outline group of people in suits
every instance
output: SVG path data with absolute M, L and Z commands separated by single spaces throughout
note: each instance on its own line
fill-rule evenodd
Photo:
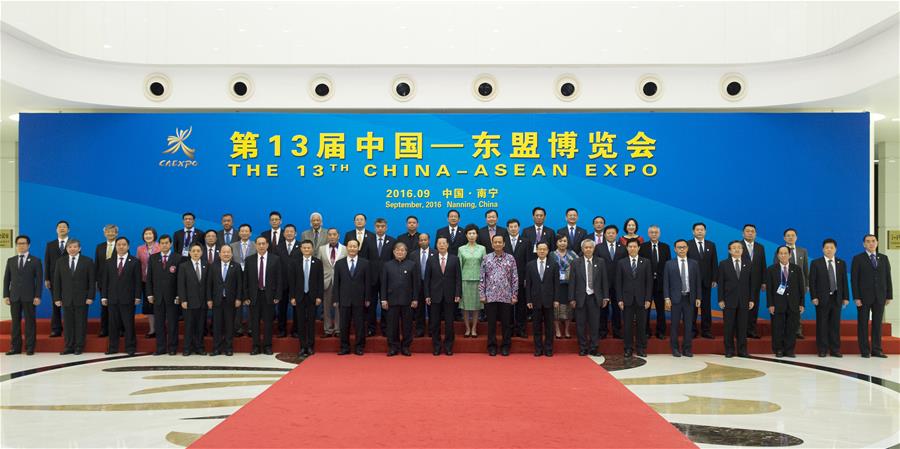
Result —
M 797 231 L 788 228 L 770 266 L 753 224 L 744 225 L 742 239 L 728 242 L 728 257 L 719 261 L 715 244 L 706 238 L 706 225 L 694 223 L 692 238 L 673 242 L 674 256 L 655 225 L 641 238 L 636 218 L 626 220 L 622 234 L 602 216 L 593 217 L 591 232 L 578 225 L 578 210 L 566 210 L 566 226 L 556 230 L 545 225 L 546 211 L 539 206 L 532 210 L 533 225 L 523 228 L 516 218 L 501 227 L 497 210 L 485 212 L 485 226 L 461 226 L 459 211 L 449 210 L 446 223 L 432 235 L 418 231 L 418 217 L 407 217 L 406 232 L 395 238 L 387 235 L 387 221 L 378 217 L 372 232 L 363 213 L 355 214 L 354 227 L 341 238 L 337 228 L 324 228 L 321 214 L 312 213 L 309 227 L 300 234 L 275 211 L 269 213 L 269 228 L 254 238 L 250 224 L 235 225 L 231 214 L 222 215 L 222 230 L 201 231 L 194 226 L 195 214 L 186 211 L 181 229 L 158 237 L 154 228 L 145 228 L 134 256 L 130 241 L 112 224 L 104 228 L 105 241 L 97 245 L 94 260 L 82 254 L 80 241 L 70 237 L 67 221 L 57 223 L 57 238 L 46 244 L 44 263 L 30 253 L 30 237 L 16 237 L 16 255 L 8 260 L 4 277 L 4 300 L 12 308 L 12 354 L 22 352 L 22 324 L 24 318 L 25 352 L 33 354 L 35 342 L 35 309 L 46 286 L 52 295 L 51 336 L 64 335 L 64 354 L 83 352 L 87 328 L 87 313 L 99 291 L 101 310 L 101 336 L 108 336 L 108 354 L 118 353 L 120 336 L 127 354 L 136 352 L 134 310 L 141 304 L 149 317 L 157 355 L 177 353 L 180 321 L 184 321 L 183 355 L 206 354 L 204 335 L 213 334 L 212 355 L 233 355 L 233 338 L 246 334 L 253 339 L 252 354 L 271 354 L 273 335 L 297 337 L 301 356 L 315 354 L 316 320 L 321 315 L 324 337 L 340 337 L 340 354 L 364 354 L 366 339 L 378 330 L 388 338 L 388 356 L 409 355 L 413 338 L 430 334 L 434 355 L 453 355 L 454 321 L 465 311 L 467 338 L 477 332 L 468 312 L 482 311 L 488 324 L 488 354 L 508 355 L 511 336 L 525 337 L 530 319 L 536 356 L 553 356 L 553 340 L 560 337 L 560 323 L 575 320 L 580 355 L 599 355 L 599 341 L 609 335 L 624 339 L 625 357 L 645 356 L 649 337 L 665 338 L 667 326 L 673 357 L 692 356 L 692 338 L 711 338 L 711 289 L 717 289 L 717 303 L 723 312 L 725 357 L 747 356 L 747 338 L 759 338 L 757 318 L 763 291 L 772 321 L 772 349 L 777 357 L 793 357 L 807 292 L 816 308 L 818 356 L 840 356 L 840 311 L 849 304 L 851 291 L 857 308 L 860 352 L 865 357 L 883 357 L 880 322 L 892 296 L 889 259 L 877 251 L 877 236 L 866 234 L 863 252 L 855 256 L 850 267 L 836 256 L 837 241 L 825 239 L 821 257 L 809 263 L 807 250 L 796 245 Z M 495 329 L 499 321 L 503 340 L 498 344 Z M 651 326 L 650 308 L 656 309 L 656 326 Z

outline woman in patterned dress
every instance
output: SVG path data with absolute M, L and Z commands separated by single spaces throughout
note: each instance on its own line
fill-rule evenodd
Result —
M 571 339 L 570 328 L 570 323 L 573 318 L 573 311 L 569 306 L 568 299 L 568 284 L 571 263 L 577 258 L 577 254 L 573 251 L 568 249 L 568 236 L 565 234 L 559 234 L 556 241 L 556 250 L 551 255 L 552 259 L 558 264 L 559 268 L 560 284 L 559 305 L 555 312 L 555 322 L 556 338 Z M 564 335 L 562 335 L 560 327 L 560 322 L 562 322 L 564 330 Z

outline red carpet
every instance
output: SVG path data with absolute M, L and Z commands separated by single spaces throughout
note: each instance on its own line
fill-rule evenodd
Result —
M 494 358 L 478 354 L 459 354 L 452 357 L 416 354 L 412 357 L 388 357 L 373 354 L 362 357 L 317 353 L 197 441 L 191 448 L 290 448 L 330 447 L 335 448 L 385 447 L 462 448 L 517 447 L 551 448 L 640 447 L 673 448 L 696 446 L 603 369 L 589 359 L 566 354 L 550 358 L 519 354 Z

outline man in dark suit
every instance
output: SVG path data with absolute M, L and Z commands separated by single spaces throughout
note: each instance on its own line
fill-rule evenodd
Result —
M 376 260 L 378 253 L 376 246 L 376 237 L 374 233 L 366 229 L 367 218 L 365 214 L 357 213 L 354 217 L 354 229 L 346 233 L 344 239 L 345 246 L 352 240 L 356 240 L 359 244 L 358 257 L 365 259 L 369 262 L 371 289 L 370 295 L 374 302 L 378 302 L 376 297 L 379 293 L 377 286 L 380 281 L 380 272 L 374 271 L 380 268 L 380 264 Z M 371 302 L 366 308 L 365 314 L 367 330 L 367 336 L 373 336 L 375 331 L 377 320 L 377 304 Z M 384 241 L 382 237 L 382 246 Z
M 179 253 L 172 251 L 173 239 L 167 233 L 159 238 L 160 251 L 150 256 L 148 264 L 146 288 L 148 292 L 148 301 L 154 305 L 154 332 L 156 336 L 156 349 L 154 356 L 163 354 L 176 355 L 178 340 L 178 286 L 177 281 L 178 267 L 182 259 Z
M 559 266 L 552 260 L 548 258 L 549 246 L 544 242 L 539 242 L 537 249 L 537 259 L 529 262 L 524 274 L 524 290 L 528 309 L 533 310 L 534 355 L 538 357 L 544 355 L 549 357 L 553 356 L 554 318 L 554 311 L 559 305 L 560 282 L 559 277 Z
M 676 259 L 666 262 L 663 274 L 663 295 L 665 299 L 665 306 L 671 309 L 671 320 L 670 343 L 673 357 L 683 356 L 692 357 L 692 341 L 693 335 L 692 328 L 693 320 L 692 309 L 700 306 L 701 276 L 699 265 L 696 260 L 688 259 L 689 243 L 681 238 L 675 242 Z M 684 324 L 684 335 L 683 344 L 679 347 L 678 335 L 681 322 Z
M 460 215 L 458 211 L 452 208 L 447 214 L 448 225 L 439 229 L 435 232 L 435 239 L 443 237 L 447 238 L 449 245 L 449 254 L 457 255 L 458 248 L 466 244 L 465 232 L 463 230 L 459 225 Z
M 222 354 L 233 356 L 234 318 L 235 311 L 240 305 L 244 296 L 243 275 L 240 265 L 233 261 L 233 251 L 230 245 L 223 243 L 220 252 L 220 259 L 212 264 L 208 270 L 207 282 L 209 307 L 213 312 L 213 333 L 214 339 L 212 356 Z
M 419 244 L 419 239 L 420 233 L 418 230 L 418 226 L 419 222 L 416 216 L 411 215 L 406 218 L 406 232 L 397 236 L 396 241 L 404 243 L 409 248 L 417 248 Z
M 584 356 L 588 355 L 597 356 L 601 355 L 598 349 L 600 337 L 600 311 L 609 305 L 609 282 L 604 260 L 594 255 L 594 240 L 586 239 L 581 242 L 582 250 L 582 255 L 573 262 L 570 268 L 570 277 L 568 291 L 569 306 L 574 309 L 579 343 L 579 355 Z
M 340 307 L 340 344 L 341 348 L 337 355 L 345 355 L 350 353 L 350 325 L 352 321 L 355 332 L 355 343 L 354 354 L 362 356 L 364 352 L 367 331 L 365 323 L 365 311 L 371 300 L 371 271 L 367 260 L 358 256 L 360 244 L 355 238 L 347 241 L 347 257 L 340 259 L 335 263 L 332 290 L 332 307 Z
M 547 243 L 551 251 L 555 250 L 555 244 L 556 240 L 554 231 L 550 226 L 545 226 L 546 210 L 542 207 L 533 207 L 532 213 L 533 221 L 533 225 L 523 229 L 522 232 L 524 239 L 531 243 L 532 247 L 528 252 L 529 254 L 528 261 L 536 259 L 536 247 L 538 243 L 543 242 Z
M 743 263 L 750 265 L 752 273 L 751 282 L 752 295 L 754 307 L 749 310 L 747 332 L 747 337 L 757 339 L 761 338 L 756 326 L 759 314 L 760 292 L 766 290 L 765 278 L 766 268 L 766 259 L 765 250 L 762 244 L 755 241 L 757 234 L 756 226 L 752 224 L 745 224 L 743 230 L 743 239 L 741 242 L 743 249 L 742 255 L 743 259 Z
M 56 226 L 57 239 L 47 242 L 44 257 L 44 265 L 45 285 L 47 289 L 51 291 L 52 296 L 54 293 L 53 276 L 55 272 L 55 264 L 58 259 L 66 255 L 67 249 L 67 243 L 69 239 L 69 226 L 68 222 L 64 220 L 60 220 Z M 50 337 L 58 337 L 62 335 L 63 330 L 63 326 L 60 307 L 56 305 L 56 300 L 52 306 L 51 323 L 51 330 Z
M 804 277 L 804 291 L 809 291 L 809 262 L 807 249 L 797 245 L 797 231 L 792 228 L 787 228 L 783 233 L 783 237 L 785 244 L 788 248 L 790 253 L 790 262 L 800 267 Z M 802 327 L 802 321 L 798 320 L 798 324 L 796 330 L 796 339 L 804 339 Z M 777 264 L 777 255 L 772 262 Z
M 203 337 L 203 327 L 205 319 L 203 312 L 203 305 L 208 305 L 208 265 L 203 255 L 203 247 L 199 244 L 193 244 L 189 250 L 189 257 L 180 264 L 178 270 L 178 299 L 184 315 L 184 333 L 183 356 L 188 356 L 192 354 L 206 355 Z
M 112 259 L 106 261 L 102 269 L 103 271 L 101 287 L 101 303 L 107 305 L 110 315 L 110 325 L 107 355 L 118 353 L 120 333 L 124 333 L 125 350 L 128 355 L 133 355 L 136 350 L 136 338 L 134 326 L 134 314 L 135 306 L 141 303 L 142 290 L 141 265 L 139 260 L 129 254 L 129 240 L 125 237 L 118 237 L 116 241 L 116 256 Z
M 204 246 L 203 247 L 203 257 L 207 267 L 220 260 L 219 254 L 221 245 L 218 240 L 217 231 L 210 229 L 203 233 Z M 202 336 L 212 335 L 212 321 L 211 310 L 208 306 L 208 301 L 203 301 L 201 307 L 200 313 L 202 324 Z
M 604 265 L 607 272 L 607 278 L 610 282 L 608 296 L 615 305 L 611 307 L 605 307 L 600 310 L 600 338 L 606 338 L 608 334 L 609 324 L 611 320 L 612 333 L 613 337 L 618 339 L 622 338 L 621 326 L 622 328 L 621 311 L 616 305 L 619 292 L 614 282 L 616 268 L 619 261 L 627 257 L 627 251 L 618 241 L 618 229 L 616 225 L 609 225 L 604 228 L 604 235 L 605 241 L 601 244 L 597 245 L 594 252 L 596 256 L 604 260 Z
M 429 262 L 436 252 L 430 249 L 430 236 L 426 233 L 418 233 L 417 249 L 411 252 L 409 258 L 417 263 L 417 274 L 419 274 L 421 287 L 418 291 L 418 296 L 415 298 L 418 302 L 418 307 L 413 311 L 414 329 L 415 338 L 424 337 L 426 326 L 426 318 L 429 317 L 425 297 L 425 287 L 424 289 Z M 417 246 L 407 246 L 413 248 Z
M 287 299 L 281 297 L 283 280 L 281 261 L 277 255 L 268 250 L 269 244 L 265 237 L 261 236 L 255 240 L 257 253 L 245 259 L 244 281 L 246 298 L 245 304 L 250 306 L 251 316 L 251 333 L 254 340 L 253 349 L 250 355 L 256 355 L 262 352 L 268 355 L 272 355 L 272 338 L 274 311 L 278 302 Z M 262 320 L 264 334 L 260 334 L 260 320 Z
M 115 245 L 118 234 L 118 227 L 114 224 L 107 224 L 103 230 L 105 241 L 98 243 L 95 249 L 94 265 L 97 269 L 96 277 L 97 287 L 97 291 L 100 291 L 100 285 L 103 281 L 102 276 L 106 270 L 101 269 L 105 266 L 107 261 L 115 256 Z M 100 308 L 101 312 L 100 327 L 98 337 L 107 337 L 109 329 L 109 318 L 108 307 L 101 304 Z
M 276 306 L 277 330 L 277 337 L 286 338 L 288 334 L 287 321 L 292 321 L 290 334 L 292 338 L 299 338 L 296 306 L 293 301 L 288 301 L 287 298 L 293 298 L 291 288 L 296 282 L 297 266 L 302 256 L 301 243 L 296 239 L 297 233 L 296 226 L 288 223 L 283 229 L 283 236 L 277 246 L 271 246 L 271 251 L 279 257 L 282 268 L 282 290 L 280 297 L 285 299 Z M 289 313 L 289 305 L 294 306 L 293 313 Z
M 370 248 L 370 257 L 369 259 L 373 277 L 374 287 L 373 298 L 384 299 L 379 297 L 382 290 L 381 285 L 383 266 L 394 257 L 393 249 L 396 242 L 393 238 L 387 235 L 387 224 L 385 218 L 376 218 L 375 223 L 375 231 Z M 379 316 L 376 312 L 376 306 L 380 306 L 383 303 L 379 299 L 378 304 L 373 304 L 368 313 L 368 320 L 369 336 L 374 335 L 374 331 L 376 326 L 376 320 Z M 380 314 L 379 326 L 382 335 L 387 336 L 387 311 L 382 307 Z
M 701 290 L 699 295 L 701 302 L 699 308 L 692 308 L 692 314 L 690 319 L 693 323 L 693 338 L 700 336 L 707 339 L 714 339 L 711 329 L 711 308 L 712 304 L 711 297 L 711 289 L 717 286 L 719 262 L 715 243 L 705 238 L 707 229 L 705 223 L 699 222 L 692 225 L 693 238 L 689 241 L 687 257 L 697 262 L 700 269 Z
M 53 301 L 57 307 L 62 307 L 65 324 L 65 348 L 62 354 L 74 353 L 78 355 L 84 350 L 88 309 L 94 299 L 96 285 L 95 278 L 95 267 L 93 262 L 90 258 L 80 255 L 81 245 L 77 239 L 68 239 L 66 245 L 67 257 L 60 258 L 55 265 L 53 277 Z
M 36 336 L 36 322 L 35 307 L 39 305 L 43 287 L 42 283 L 43 273 L 40 259 L 30 254 L 30 238 L 26 235 L 20 235 L 15 238 L 17 255 L 9 258 L 6 265 L 3 281 L 3 291 L 4 303 L 10 306 L 12 323 L 11 334 L 11 349 L 5 354 L 10 355 L 22 353 L 22 333 L 21 324 L 24 317 L 25 326 L 25 350 L 28 355 L 34 355 Z
M 720 263 L 718 269 L 718 303 L 724 314 L 725 352 L 725 357 L 730 358 L 734 356 L 735 350 L 735 338 L 737 341 L 737 348 L 739 357 L 748 357 L 746 341 L 747 313 L 755 306 L 751 287 L 754 283 L 752 267 L 742 260 L 743 246 L 742 242 L 736 240 L 729 243 L 728 248 L 730 257 Z
M 271 211 L 269 217 L 270 229 L 263 232 L 260 235 L 266 239 L 270 252 L 277 255 L 277 249 L 282 242 L 284 237 L 282 227 L 281 229 L 282 219 L 282 215 L 277 211 Z
M 556 233 L 557 239 L 559 235 L 566 235 L 568 238 L 568 248 L 572 249 L 576 254 L 581 255 L 581 249 L 580 244 L 581 240 L 588 238 L 588 232 L 583 228 L 579 227 L 577 223 L 579 215 L 577 209 L 573 208 L 566 209 L 566 226 L 558 229 Z
M 507 230 L 498 225 L 499 214 L 496 210 L 492 209 L 485 212 L 485 220 L 486 224 L 478 231 L 477 243 L 485 247 L 486 254 L 490 254 L 493 250 L 491 242 L 493 237 L 496 235 L 501 235 L 506 239 L 508 235 Z
M 380 294 L 382 310 L 387 312 L 387 328 L 389 347 L 387 356 L 395 356 L 399 352 L 406 357 L 411 355 L 410 348 L 412 341 L 412 310 L 418 306 L 417 293 L 420 286 L 416 263 L 410 260 L 406 259 L 407 249 L 403 243 L 397 243 L 393 248 L 394 259 L 386 263 L 381 270 Z M 402 344 L 398 334 L 398 330 L 402 332 Z
M 823 257 L 813 261 L 810 267 L 809 290 L 811 301 L 816 308 L 816 341 L 819 357 L 826 357 L 829 353 L 835 357 L 842 357 L 840 349 L 840 316 L 842 308 L 847 306 L 849 302 L 849 291 L 847 275 L 847 266 L 844 260 L 836 257 L 836 240 L 828 238 L 823 241 Z
M 457 256 L 449 253 L 449 237 L 439 237 L 436 245 L 438 253 L 428 259 L 423 289 L 426 303 L 430 308 L 429 323 L 433 346 L 433 355 L 438 356 L 442 351 L 449 356 L 453 355 L 452 349 L 455 337 L 454 320 L 455 307 L 461 297 L 461 269 L 459 260 Z M 441 342 L 441 322 L 442 318 L 444 322 L 444 340 Z
M 195 228 L 195 215 L 191 212 L 185 212 L 182 216 L 183 224 L 183 228 L 176 231 L 172 234 L 174 247 L 174 251 L 179 254 L 183 258 L 187 258 L 191 246 L 196 243 L 201 245 L 203 241 L 203 231 Z
M 666 327 L 665 298 L 663 290 L 663 278 L 665 265 L 671 259 L 671 255 L 669 245 L 660 241 L 660 229 L 658 225 L 652 225 L 647 229 L 649 240 L 640 245 L 639 256 L 649 260 L 653 277 L 652 302 L 656 312 L 656 321 L 655 334 L 658 339 L 663 339 L 666 331 Z M 648 309 L 646 320 L 646 332 L 648 339 L 651 335 L 650 318 L 650 314 Z
M 851 282 L 854 300 L 858 311 L 857 329 L 861 356 L 865 358 L 871 356 L 886 358 L 882 350 L 882 332 L 881 328 L 885 306 L 890 304 L 892 300 L 892 285 L 890 264 L 887 256 L 878 252 L 878 241 L 876 235 L 866 234 L 863 242 L 865 251 L 855 256 L 852 261 L 851 268 Z M 870 313 L 872 325 L 871 347 L 868 334 Z
M 514 257 L 516 263 L 518 279 L 520 284 L 517 298 L 525 298 L 524 286 L 526 266 L 533 246 L 529 244 L 520 233 L 520 224 L 518 220 L 514 218 L 507 221 L 507 229 L 508 233 L 504 239 L 505 244 L 504 251 Z M 514 330 L 513 335 L 523 338 L 527 338 L 526 328 L 529 311 L 525 300 L 517 302 L 514 306 Z
M 299 356 L 306 357 L 314 355 L 315 331 L 315 316 L 316 308 L 321 304 L 324 293 L 324 265 L 318 258 L 313 257 L 313 241 L 305 240 L 300 244 L 302 255 L 300 259 L 295 265 L 291 293 L 291 303 L 294 307 L 297 330 L 299 337 Z
M 223 245 L 229 245 L 239 240 L 238 233 L 234 228 L 234 222 L 233 215 L 230 213 L 223 214 L 221 219 L 222 229 L 217 232 L 217 242 Z
M 772 347 L 776 357 L 796 357 L 795 348 L 797 324 L 804 309 L 805 290 L 805 279 L 801 268 L 790 261 L 790 251 L 787 246 L 781 246 L 776 249 L 776 257 L 778 262 L 767 268 L 765 284 L 770 287 L 766 293 L 767 308 L 772 316 Z
M 624 340 L 624 354 L 626 358 L 633 357 L 633 347 L 639 357 L 646 357 L 646 348 L 647 342 L 645 326 L 647 321 L 645 315 L 651 304 L 653 287 L 653 274 L 649 260 L 639 256 L 639 243 L 636 238 L 627 241 L 626 249 L 629 256 L 618 261 L 615 282 L 617 292 L 618 307 L 623 312 Z

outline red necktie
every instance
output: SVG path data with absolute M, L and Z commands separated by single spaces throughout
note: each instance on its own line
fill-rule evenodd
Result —
M 124 258 L 119 258 L 118 269 L 118 273 L 120 276 L 123 272 L 124 266 Z
M 163 255 L 162 258 L 162 262 L 164 270 L 165 269 L 167 262 L 167 255 Z
M 213 253 L 213 252 L 212 248 L 209 248 L 208 251 L 208 263 L 211 264 L 214 262 Z
M 332 265 L 334 265 L 336 257 L 336 251 L 335 247 L 331 247 L 330 261 Z
M 263 290 L 264 288 L 264 272 L 265 274 L 264 267 L 265 260 L 262 256 L 261 258 L 260 256 L 259 261 L 258 285 L 259 290 Z

